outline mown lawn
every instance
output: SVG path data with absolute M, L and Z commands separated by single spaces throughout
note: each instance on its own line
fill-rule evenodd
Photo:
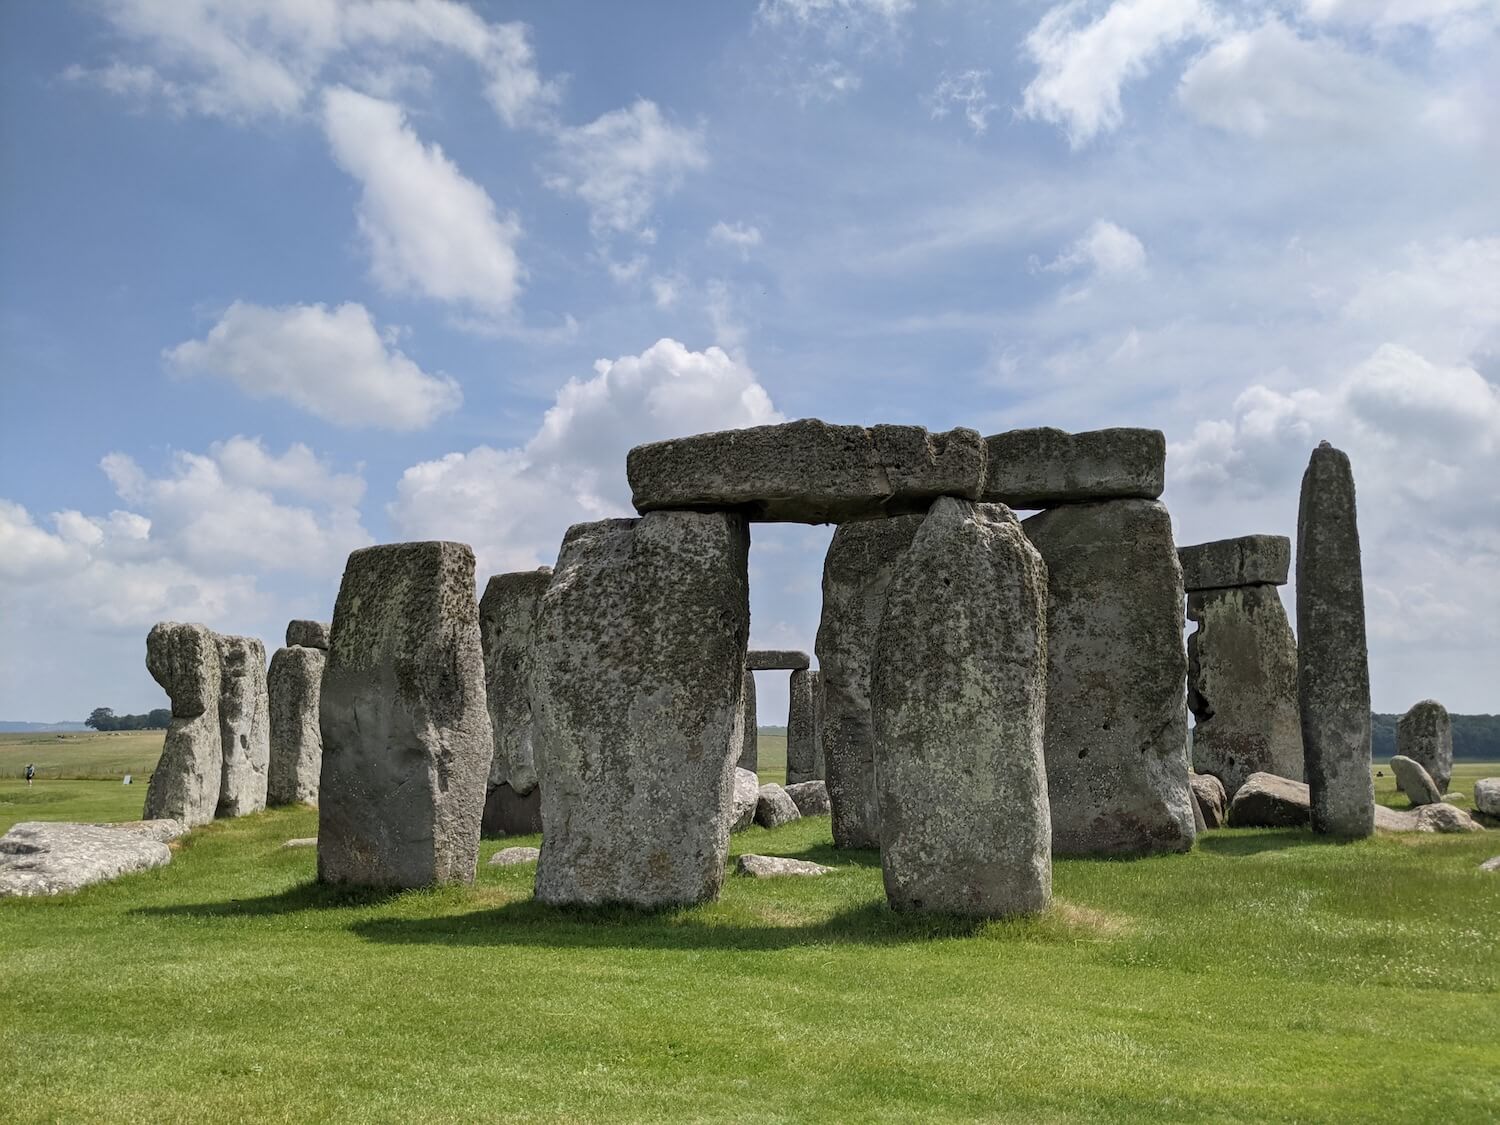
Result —
M 1294 830 L 1210 833 L 1192 854 L 1133 862 L 1063 861 L 1055 867 L 1056 907 L 1038 920 L 983 925 L 894 915 L 883 906 L 877 855 L 834 851 L 826 818 L 736 835 L 733 850 L 801 856 L 839 867 L 823 880 L 760 882 L 729 876 L 721 903 L 663 914 L 559 911 L 529 902 L 531 870 L 482 867 L 475 887 L 388 895 L 338 893 L 317 887 L 311 850 L 281 850 L 284 839 L 316 833 L 315 812 L 276 810 L 192 833 L 170 866 L 56 900 L 0 901 L 0 1118 L 7 1120 L 538 1120 L 1493 1121 L 1500 1101 L 1500 878 L 1476 867 L 1500 849 L 1500 836 L 1407 836 L 1335 846 Z M 0 782 L 0 824 L 35 816 L 96 820 L 111 801 L 126 819 L 138 815 L 140 786 L 71 782 L 67 799 L 16 807 L 17 782 Z M 536 840 L 485 841 L 483 858 L 505 845 Z
M 131 772 L 142 784 L 154 768 L 162 749 L 165 731 L 149 730 L 124 732 L 0 733 L 0 778 L 23 778 L 26 764 L 34 764 L 40 779 L 118 779 Z

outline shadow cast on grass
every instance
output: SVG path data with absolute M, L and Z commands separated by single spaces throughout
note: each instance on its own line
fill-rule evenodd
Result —
M 1345 842 L 1334 837 L 1315 835 L 1310 829 L 1294 828 L 1257 830 L 1252 834 L 1225 834 L 1214 832 L 1199 835 L 1197 846 L 1206 852 L 1227 856 L 1246 856 L 1295 848 L 1334 845 Z
M 309 911 L 381 905 L 404 893 L 401 889 L 388 889 L 325 885 L 315 882 L 306 882 L 274 895 L 217 902 L 140 907 L 130 912 L 137 915 L 159 917 L 191 917 L 202 918 L 276 916 Z

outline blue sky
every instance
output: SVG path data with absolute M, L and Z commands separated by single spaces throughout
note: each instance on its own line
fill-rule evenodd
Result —
M 149 624 L 173 616 L 278 641 L 290 616 L 328 616 L 346 552 L 365 543 L 440 536 L 473 543 L 485 574 L 549 563 L 569 522 L 629 512 L 623 454 L 641 440 L 793 417 L 971 427 L 1154 425 L 1169 437 L 1168 500 L 1180 543 L 1252 532 L 1294 533 L 1299 474 L 1323 437 L 1350 451 L 1360 490 L 1374 703 L 1394 711 L 1430 695 L 1461 711 L 1500 711 L 1500 130 L 1500 5 L 1491 0 L 1085 0 L 1004 4 L 894 0 L 765 0 L 761 4 L 463 4 L 448 0 L 122 0 L 0 6 L 0 717 L 51 720 L 160 704 L 142 661 Z M 826 529 L 755 527 L 752 644 L 812 649 Z M 761 722 L 781 721 L 785 684 L 762 675 Z

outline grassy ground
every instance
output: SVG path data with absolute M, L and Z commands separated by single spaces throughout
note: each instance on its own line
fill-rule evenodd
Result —
M 281 850 L 284 839 L 316 833 L 314 811 L 278 810 L 201 829 L 179 844 L 173 865 L 56 900 L 0 901 L 0 1116 L 7 1120 L 759 1120 L 1492 1121 L 1500 1098 L 1500 878 L 1476 869 L 1500 848 L 1500 836 L 1382 838 L 1339 846 L 1293 830 L 1210 833 L 1191 854 L 1133 862 L 1059 861 L 1054 910 L 1033 921 L 981 924 L 892 915 L 883 905 L 877 855 L 831 849 L 826 817 L 735 836 L 733 847 L 831 862 L 838 872 L 817 881 L 760 882 L 729 876 L 721 903 L 657 915 L 552 910 L 528 901 L 533 870 L 482 867 L 475 887 L 390 895 L 337 893 L 317 887 L 311 850 Z M 0 819 L 137 817 L 141 788 L 103 782 L 0 783 Z
M 144 782 L 154 767 L 162 749 L 165 731 L 157 730 L 122 732 L 11 733 L 0 733 L 0 778 L 24 777 L 26 764 L 33 763 L 41 779 L 119 779 L 128 772 Z

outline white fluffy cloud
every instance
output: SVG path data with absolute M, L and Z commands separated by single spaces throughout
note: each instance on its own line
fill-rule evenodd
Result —
M 1128 230 L 1110 221 L 1099 219 L 1094 222 L 1088 231 L 1043 268 L 1049 271 L 1068 274 L 1085 268 L 1094 276 L 1105 278 L 1137 276 L 1144 272 L 1146 263 L 1146 250 L 1140 239 Z
M 710 243 L 733 248 L 745 255 L 752 249 L 761 245 L 763 238 L 761 231 L 755 226 L 743 223 L 731 224 L 720 220 L 710 229 L 708 237 Z
M 323 419 L 342 426 L 406 430 L 422 428 L 461 405 L 462 393 L 454 379 L 427 373 L 395 347 L 391 333 L 381 334 L 364 306 L 350 302 L 331 310 L 320 304 L 271 308 L 235 301 L 202 340 L 190 340 L 164 351 L 168 366 L 180 375 L 225 378 L 253 397 L 280 397 Z
M 1448 45 L 1464 45 L 1500 27 L 1500 7 L 1491 0 L 1302 0 L 1302 12 L 1310 20 L 1383 34 L 1387 34 L 1409 28 L 1420 28 Z
M 944 75 L 930 95 L 925 100 L 934 119 L 944 119 L 955 109 L 961 110 L 966 123 L 976 136 L 985 134 L 988 124 L 988 116 L 998 108 L 990 99 L 986 87 L 989 71 L 971 69 L 955 74 Z

